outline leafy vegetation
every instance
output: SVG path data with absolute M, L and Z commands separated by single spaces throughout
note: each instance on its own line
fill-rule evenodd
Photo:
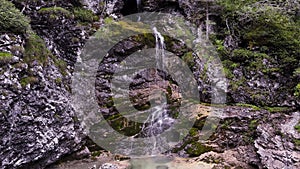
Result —
M 298 97 L 299 99 L 300 97 L 300 84 L 299 82 L 295 88 L 295 92 L 294 95 Z
M 16 33 L 24 33 L 28 30 L 29 26 L 29 19 L 22 14 L 10 1 L 4 0 L 0 0 L 0 5 L 1 3 L 0 10 L 0 32 L 3 33 L 9 32 Z
M 223 0 L 219 0 L 218 2 L 223 8 L 222 19 L 223 17 L 224 31 L 225 34 L 230 34 L 240 40 L 239 46 L 242 49 L 236 49 L 228 55 L 228 59 L 236 62 L 251 61 L 257 57 L 272 58 L 279 62 L 283 71 L 290 73 L 298 66 L 300 54 L 300 26 L 298 21 L 296 21 L 294 16 L 286 12 L 285 8 L 279 6 L 285 6 L 286 1 L 276 1 L 273 3 L 267 1 L 263 3 L 257 0 L 245 0 L 241 1 Z M 288 65 L 289 69 L 285 69 Z M 277 3 L 279 5 L 273 5 Z

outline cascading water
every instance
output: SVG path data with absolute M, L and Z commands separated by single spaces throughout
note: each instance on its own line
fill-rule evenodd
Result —
M 166 96 L 164 92 L 160 90 L 155 90 L 151 92 L 151 94 L 150 101 L 152 109 L 151 114 L 150 114 L 145 122 L 141 132 L 142 137 L 143 136 L 150 137 L 155 136 L 162 133 L 167 129 L 174 123 L 174 119 L 168 114 L 167 105 L 167 101 Z M 165 67 L 164 68 L 165 54 L 165 47 L 164 38 L 161 34 L 157 29 L 155 26 L 153 29 L 153 31 L 156 41 L 155 55 L 156 63 L 156 75 L 154 76 L 158 77 L 158 70 L 163 71 L 164 71 Z M 153 144 L 154 149 L 151 151 L 149 155 L 156 155 L 160 153 L 156 148 L 157 142 L 161 142 L 163 140 L 159 140 L 153 139 Z M 155 83 L 159 86 L 160 85 L 156 83 L 162 83 L 162 82 L 155 79 Z
M 142 11 L 141 10 L 141 4 L 142 6 L 141 1 L 142 0 L 136 0 L 137 8 L 138 12 Z
M 161 34 L 157 29 L 158 28 L 154 27 L 153 30 L 155 36 L 156 42 L 156 57 L 157 65 L 157 69 L 164 70 L 165 56 L 165 47 L 164 38 Z

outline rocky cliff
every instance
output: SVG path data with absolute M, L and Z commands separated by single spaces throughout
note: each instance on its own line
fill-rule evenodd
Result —
M 300 85 L 299 54 L 300 44 L 299 40 L 300 24 L 299 13 L 300 6 L 298 1 L 238 1 L 232 4 L 229 0 L 209 1 L 183 0 L 142 0 L 140 4 L 131 0 L 64 0 L 43 1 L 29 0 L 25 1 L 15 0 L 10 1 L 0 0 L 0 112 L 0 168 L 43 168 L 87 146 L 93 151 L 90 141 L 84 134 L 70 101 L 70 97 L 72 90 L 70 86 L 73 69 L 79 55 L 87 39 L 104 24 L 103 19 L 108 18 L 117 19 L 125 15 L 146 11 L 157 11 L 181 15 L 200 27 L 212 41 L 220 55 L 229 83 L 227 94 L 228 105 L 217 105 L 225 111 L 219 126 L 215 126 L 216 132 L 205 142 L 201 141 L 201 129 L 210 105 L 199 105 L 194 113 L 200 115 L 189 135 L 181 144 L 176 146 L 172 152 L 184 157 L 197 157 L 193 159 L 213 164 L 215 168 L 300 168 L 300 138 L 299 129 Z M 212 92 L 208 85 L 213 81 L 203 74 L 199 73 L 202 85 L 200 88 L 201 102 L 210 103 Z M 136 46 L 125 45 L 122 56 L 129 55 L 128 51 L 135 47 L 143 49 L 144 44 L 133 39 Z M 172 48 L 176 52 L 181 53 L 180 48 Z M 109 64 L 114 64 L 114 60 L 110 59 Z M 206 67 L 202 64 L 199 69 Z

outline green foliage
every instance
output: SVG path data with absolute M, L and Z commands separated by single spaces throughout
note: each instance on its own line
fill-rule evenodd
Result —
M 300 132 L 300 120 L 297 125 L 293 127 L 298 131 L 299 134 Z
M 48 58 L 52 55 L 50 51 L 47 49 L 43 39 L 41 39 L 38 35 L 31 33 L 27 40 L 26 39 L 25 50 L 24 60 L 26 63 L 30 63 L 34 61 L 38 61 L 40 64 L 44 65 L 48 62 Z
M 294 139 L 294 141 L 293 139 L 294 143 L 296 146 L 300 146 L 300 139 Z
M 56 19 L 60 16 L 63 16 L 68 18 L 72 18 L 73 16 L 71 12 L 66 9 L 65 9 L 61 7 L 48 7 L 46 8 L 41 8 L 38 12 L 39 14 L 48 15 L 49 15 L 50 19 Z
M 299 63 L 300 51 L 300 25 L 298 21 L 294 19 L 294 15 L 290 15 L 286 10 L 285 6 L 290 4 L 286 1 L 279 1 L 273 2 L 266 1 L 264 2 L 256 0 L 245 0 L 241 1 L 227 0 L 218 0 L 218 2 L 223 8 L 223 14 L 222 12 L 224 29 L 235 37 L 237 37 L 240 41 L 240 47 L 244 48 L 238 51 L 234 51 L 233 55 L 231 56 L 234 61 L 241 62 L 254 56 L 251 51 L 261 52 L 277 60 L 281 66 L 281 70 L 290 73 L 296 68 Z M 291 6 L 288 8 L 296 8 Z
M 295 90 L 294 95 L 299 98 L 300 98 L 300 84 L 299 82 L 295 88 Z
M 0 32 L 3 33 L 7 32 L 18 33 L 25 33 L 27 29 L 28 31 L 29 25 L 29 19 L 22 14 L 12 3 L 6 0 L 0 0 Z
M 76 19 L 77 19 L 83 22 L 91 22 L 99 20 L 99 17 L 96 15 L 90 10 L 85 9 L 81 8 L 75 8 L 73 11 L 75 18 Z
M 13 55 L 11 53 L 5 52 L 0 52 L 0 65 L 4 65 L 8 63 L 12 60 Z
M 248 61 L 246 62 L 252 61 L 257 58 L 269 58 L 269 56 L 263 53 L 254 52 L 246 49 L 235 49 L 232 53 L 230 57 L 230 58 L 232 61 L 243 62 Z

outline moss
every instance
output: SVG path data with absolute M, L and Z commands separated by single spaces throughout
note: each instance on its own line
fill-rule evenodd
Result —
M 0 65 L 3 65 L 7 64 L 12 60 L 13 56 L 11 53 L 5 52 L 0 52 Z
M 55 82 L 57 85 L 62 84 L 62 79 L 61 78 L 57 78 L 56 77 Z
M 258 125 L 258 120 L 252 120 L 251 122 L 250 120 L 249 126 L 249 130 L 252 131 L 256 129 Z
M 290 108 L 288 107 L 264 107 L 264 109 L 265 109 L 272 113 L 279 112 L 286 112 L 290 110 Z
M 51 55 L 50 56 L 53 60 L 55 65 L 59 70 L 62 75 L 65 76 L 67 75 L 67 70 L 66 72 L 67 68 L 67 63 L 65 61 L 55 57 L 56 56 Z
M 196 136 L 197 136 L 198 132 L 198 129 L 196 128 L 191 128 L 189 132 L 189 135 L 193 137 Z
M 296 126 L 294 126 L 295 130 L 297 130 L 298 133 L 300 133 L 300 120 Z
M 212 148 L 204 145 L 198 142 L 193 142 L 186 150 L 186 151 L 191 157 L 195 157 L 210 151 L 212 151 Z
M 81 21 L 82 22 L 91 22 L 99 20 L 99 17 L 96 15 L 90 10 L 85 9 L 81 8 L 74 8 L 73 12 L 75 19 L 77 19 Z
M 46 46 L 44 42 L 40 37 L 35 34 L 31 33 L 27 40 L 26 41 L 25 48 L 25 52 L 24 61 L 29 64 L 30 63 L 34 61 L 37 61 L 41 64 L 45 66 L 47 64 L 48 60 L 48 58 L 52 55 L 50 51 L 46 48 Z
M 93 157 L 97 157 L 101 155 L 102 151 L 100 150 L 98 151 L 91 152 L 91 156 Z
M 49 15 L 51 19 L 56 19 L 60 16 L 64 16 L 68 18 L 72 18 L 73 16 L 71 12 L 66 9 L 65 9 L 61 7 L 50 7 L 46 8 L 42 8 L 37 12 L 40 14 Z
M 252 108 L 254 110 L 260 110 L 262 109 L 254 105 L 242 103 L 237 103 L 236 106 L 245 107 Z
M 39 82 L 37 81 L 39 81 L 37 77 L 31 76 L 23 78 L 20 80 L 20 82 L 21 86 L 24 87 L 28 85 L 29 84 L 35 84 Z
M 293 141 L 296 146 L 300 146 L 300 139 L 294 139 Z
M 29 19 L 22 14 L 17 8 L 15 8 L 14 4 L 6 0 L 0 0 L 0 5 L 1 3 L 0 10 L 0 33 L 10 32 L 15 33 L 26 33 L 26 32 L 29 28 Z
M 193 52 L 187 52 L 187 54 L 186 52 L 182 58 L 183 59 L 185 63 L 188 63 L 186 64 L 190 67 L 193 67 L 195 64 L 194 59 Z

